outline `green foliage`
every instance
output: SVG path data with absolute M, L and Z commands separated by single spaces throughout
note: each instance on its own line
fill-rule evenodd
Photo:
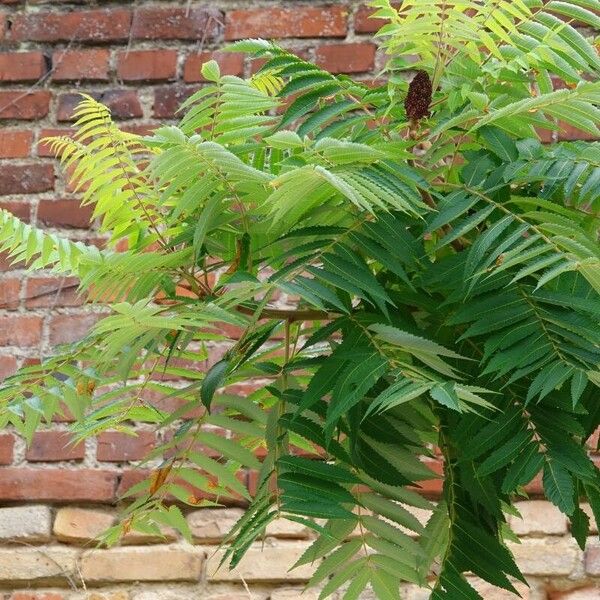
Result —
M 597 395 L 600 384 L 600 252 L 598 248 L 600 157 L 598 143 L 540 143 L 538 131 L 558 129 L 561 121 L 597 136 L 600 117 L 599 59 L 593 43 L 572 27 L 572 19 L 597 27 L 597 0 L 452 2 L 404 1 L 398 11 L 386 0 L 376 0 L 377 15 L 389 20 L 379 34 L 389 54 L 388 83 L 374 88 L 324 71 L 270 43 L 250 39 L 231 46 L 266 61 L 250 81 L 222 75 L 213 61 L 202 68 L 207 84 L 183 104 L 180 124 L 163 126 L 146 138 L 120 132 L 106 108 L 86 96 L 79 107 L 76 138 L 52 141 L 111 240 L 103 251 L 42 232 L 1 211 L 0 247 L 20 262 L 80 276 L 81 292 L 107 312 L 85 339 L 38 365 L 22 369 L 0 387 L 0 423 L 13 425 L 26 437 L 66 405 L 77 418 L 72 431 L 82 439 L 110 428 L 131 431 L 133 421 L 149 422 L 173 434 L 147 458 L 162 461 L 148 480 L 132 487 L 122 523 L 105 534 L 108 544 L 130 529 L 156 534 L 164 523 L 190 536 L 180 507 L 214 505 L 228 498 L 247 501 L 247 510 L 229 535 L 224 560 L 234 567 L 275 518 L 286 517 L 312 527 L 317 537 L 297 564 L 316 564 L 311 586 L 320 586 L 322 599 L 343 587 L 346 599 L 357 598 L 368 585 L 380 599 L 397 599 L 402 581 L 432 586 L 434 599 L 481 598 L 464 576 L 467 571 L 510 591 L 522 577 L 504 541 L 511 536 L 504 514 L 540 472 L 546 497 L 569 516 L 577 543 L 585 546 L 589 521 L 578 505 L 584 500 L 600 515 L 600 476 L 586 453 L 586 442 L 600 423 Z M 423 69 L 435 83 L 429 118 L 407 121 L 403 104 L 409 68 Z M 437 445 L 444 455 L 444 494 L 436 507 L 416 492 L 423 481 L 439 478 L 426 459 Z M 227 385 L 255 380 L 259 389 L 246 397 L 229 393 Z M 433 511 L 426 525 L 414 518 L 413 507 Z M 205 370 L 210 348 L 221 348 L 220 360 Z M 254 471 L 252 494 L 241 482 L 249 470 Z M 295 307 L 276 305 L 276 297 L 294 298 Z M 553 90 L 553 77 L 564 81 L 565 89 Z

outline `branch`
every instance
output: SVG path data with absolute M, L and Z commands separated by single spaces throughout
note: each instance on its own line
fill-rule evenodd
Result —
M 339 313 L 328 312 L 309 309 L 302 310 L 298 309 L 283 309 L 265 308 L 260 313 L 259 318 L 268 318 L 285 320 L 289 322 L 304 321 L 330 320 L 339 317 Z M 242 305 L 238 305 L 237 310 L 242 313 L 251 316 L 255 316 L 255 309 Z

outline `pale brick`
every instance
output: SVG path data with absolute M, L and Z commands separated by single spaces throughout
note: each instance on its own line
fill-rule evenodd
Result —
M 598 533 L 598 524 L 597 524 L 591 507 L 587 502 L 581 505 L 582 510 L 586 513 L 590 521 L 590 529 L 589 533 L 594 533 L 592 534 Z
M 129 600 L 130 598 L 129 594 L 124 591 L 119 591 L 115 592 L 104 592 L 102 593 L 94 592 L 85 596 L 85 600 Z
M 516 596 L 511 592 L 494 586 L 477 578 L 470 577 L 468 580 L 470 584 L 474 587 L 485 600 L 515 600 Z M 519 593 L 522 600 L 530 600 L 530 588 L 524 584 L 513 580 L 512 583 Z
M 57 583 L 66 584 L 69 580 L 77 577 L 77 564 L 78 551 L 70 548 L 42 547 L 38 548 L 10 548 L 0 549 L 0 584 L 14 584 Z
M 160 526 L 161 535 L 153 535 L 133 530 L 133 529 L 123 536 L 121 543 L 124 545 L 156 544 L 177 541 L 178 535 L 175 529 L 165 526 Z
M 244 512 L 240 509 L 202 509 L 188 514 L 187 520 L 193 537 L 195 541 L 209 544 L 216 543 L 220 543 L 229 532 Z
M 510 514 L 508 521 L 511 528 L 518 536 L 553 535 L 564 535 L 567 531 L 567 518 L 556 506 L 549 502 L 538 500 L 519 502 L 515 503 L 515 506 L 521 515 L 522 519 Z
M 415 585 L 406 585 L 401 587 L 402 597 L 403 600 L 428 600 L 430 596 L 430 590 L 424 589 Z M 375 599 L 375 595 L 369 597 Z
M 519 544 L 512 542 L 508 544 L 509 549 L 514 555 L 517 563 L 524 575 L 545 575 L 549 576 L 570 575 L 581 563 L 581 553 L 574 540 L 567 538 L 548 538 L 544 539 L 525 539 Z
M 594 586 L 590 586 L 571 591 L 556 593 L 550 596 L 551 600 L 598 600 L 600 597 L 600 583 Z
M 264 544 L 258 543 L 250 548 L 235 570 L 230 571 L 225 564 L 219 569 L 218 567 L 223 554 L 222 550 L 210 555 L 207 562 L 207 575 L 210 581 L 239 581 L 243 578 L 247 582 L 263 581 L 268 582 L 283 582 L 306 581 L 312 576 L 315 567 L 311 565 L 303 565 L 289 572 L 289 570 L 310 544 L 298 542 L 272 542 L 268 539 Z
M 270 595 L 270 600 L 318 600 L 319 594 L 319 590 L 309 589 L 299 588 L 288 588 L 276 590 Z
M 600 575 L 600 543 L 595 539 L 588 538 L 587 541 L 585 553 L 585 569 L 588 574 L 598 576 Z
M 307 539 L 310 534 L 309 528 L 299 523 L 282 518 L 274 521 L 269 524 L 266 529 L 266 535 L 283 539 Z
M 132 593 L 132 600 L 214 600 L 212 595 L 207 596 L 203 593 L 200 593 L 198 584 L 190 585 L 184 585 L 180 584 L 167 586 L 155 584 L 151 584 L 142 588 L 137 587 Z M 244 597 L 231 594 L 222 600 L 249 600 L 247 593 Z
M 42 505 L 31 505 L 6 508 L 0 508 L 0 540 L 7 542 L 44 542 L 50 540 L 51 536 L 51 521 L 52 517 L 50 508 Z
M 59 509 L 56 515 L 53 530 L 56 537 L 61 541 L 73 543 L 87 543 L 94 540 L 115 523 L 115 516 L 103 510 L 84 509 L 78 508 L 67 507 Z
M 190 547 L 177 547 L 157 546 L 146 548 L 135 547 L 125 548 L 116 548 L 108 550 L 96 550 L 84 555 L 81 561 L 81 575 L 87 583 L 104 582 L 151 581 L 198 581 L 201 575 L 204 559 L 204 553 L 200 550 Z

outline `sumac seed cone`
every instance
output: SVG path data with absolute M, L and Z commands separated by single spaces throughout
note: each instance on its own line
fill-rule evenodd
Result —
M 412 121 L 417 121 L 430 115 L 429 108 L 432 97 L 432 84 L 427 72 L 420 70 L 416 74 L 410 83 L 407 95 L 404 102 L 405 109 L 407 117 Z

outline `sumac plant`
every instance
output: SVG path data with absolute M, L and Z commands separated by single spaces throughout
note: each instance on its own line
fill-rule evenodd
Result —
M 397 599 L 404 581 L 431 587 L 433 600 L 479 599 L 464 574 L 468 572 L 509 591 L 523 578 L 509 550 L 510 531 L 505 516 L 539 474 L 546 497 L 570 518 L 572 534 L 583 548 L 589 523 L 580 502 L 587 501 L 600 522 L 600 476 L 585 447 L 600 422 L 600 251 L 597 243 L 600 201 L 600 145 L 596 142 L 540 142 L 567 125 L 597 137 L 600 132 L 600 60 L 596 46 L 573 25 L 600 29 L 599 0 L 516 0 L 456 1 L 406 0 L 396 9 L 386 0 L 375 0 L 376 15 L 389 21 L 377 35 L 390 58 L 377 87 L 326 72 L 267 41 L 246 40 L 229 47 L 265 60 L 259 72 L 249 79 L 221 75 L 214 61 L 202 67 L 207 84 L 182 104 L 179 124 L 162 126 L 147 138 L 118 130 L 107 108 L 86 96 L 77 109 L 77 135 L 51 141 L 108 239 L 104 250 L 52 235 L 0 211 L 0 248 L 31 267 L 79 277 L 82 292 L 102 317 L 85 339 L 10 377 L 0 389 L 1 421 L 27 436 L 65 406 L 78 418 L 72 430 L 78 440 L 111 428 L 133 432 L 133 422 L 148 422 L 173 434 L 148 456 L 153 475 L 130 490 L 121 524 L 106 533 L 108 544 L 130 529 L 156 533 L 165 522 L 189 536 L 181 507 L 219 504 L 227 498 L 246 502 L 246 512 L 228 535 L 224 561 L 234 567 L 273 520 L 282 517 L 303 523 L 317 533 L 298 564 L 315 563 L 311 585 L 320 586 L 323 599 L 342 588 L 345 600 L 356 598 L 369 586 L 379 599 Z M 443 494 L 435 506 L 418 491 L 423 482 L 441 477 L 429 467 L 437 451 L 443 456 Z M 425 526 L 413 516 L 411 506 L 434 511 Z M 233 393 L 249 380 L 257 388 L 247 395 Z M 240 482 L 252 471 L 252 492 Z

